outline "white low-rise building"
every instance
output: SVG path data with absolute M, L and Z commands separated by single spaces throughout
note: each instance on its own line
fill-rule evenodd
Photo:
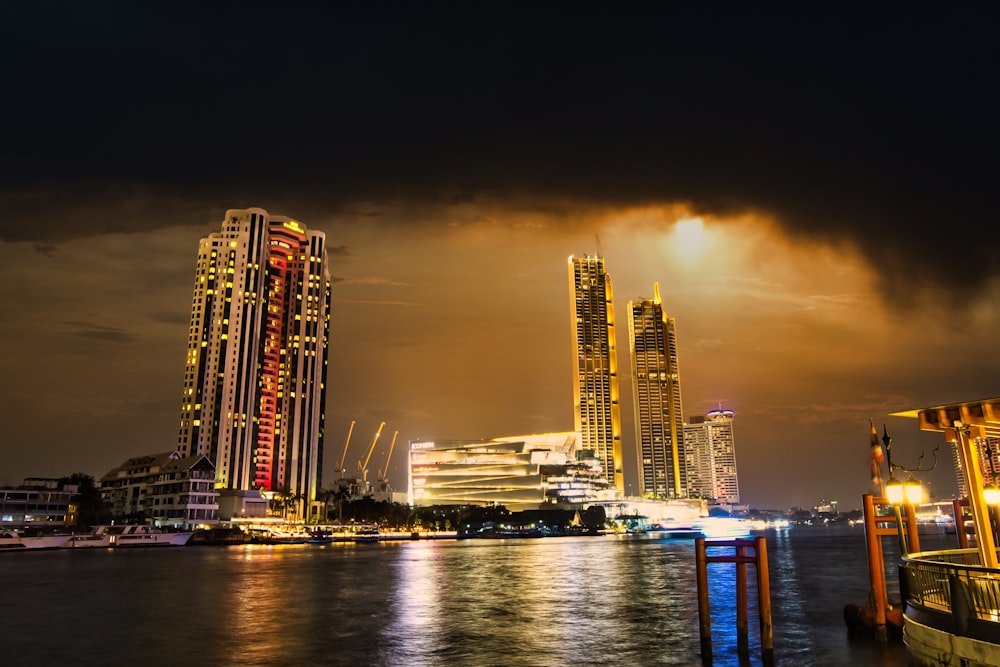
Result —
M 182 457 L 177 451 L 131 458 L 107 473 L 100 479 L 100 488 L 103 500 L 115 520 L 148 522 L 158 526 L 192 527 L 217 524 L 219 520 L 218 494 L 216 490 L 215 467 L 208 457 L 201 455 Z

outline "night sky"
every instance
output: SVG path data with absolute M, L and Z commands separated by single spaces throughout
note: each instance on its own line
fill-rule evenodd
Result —
M 685 415 L 699 415 L 720 405 L 736 411 L 735 433 L 742 499 L 757 507 L 811 506 L 832 498 L 848 510 L 868 491 L 868 417 L 892 434 L 894 461 L 909 466 L 941 440 L 889 412 L 999 396 L 995 329 L 1000 315 L 996 180 L 998 110 L 996 12 L 992 6 L 865 8 L 771 7 L 740 3 L 690 7 L 569 3 L 356 3 L 333 8 L 321 3 L 49 2 L 0 4 L 0 253 L 4 326 L 0 483 L 17 484 L 26 476 L 101 475 L 130 456 L 174 449 L 197 241 L 220 227 L 226 209 L 258 206 L 327 233 L 335 284 L 324 484 L 333 480 L 351 419 L 357 421 L 346 467 L 356 467 L 380 421 L 387 421 L 376 462 L 399 430 L 389 477 L 405 489 L 405 443 L 412 438 L 477 438 L 573 429 L 567 257 L 600 253 L 613 277 L 618 316 L 627 482 L 636 490 L 625 311 L 628 300 L 651 296 L 658 281 L 667 313 L 676 318 Z M 926 479 L 941 498 L 955 492 L 949 456 Z

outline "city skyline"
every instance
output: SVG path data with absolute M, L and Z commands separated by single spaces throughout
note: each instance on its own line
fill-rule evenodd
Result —
M 254 206 L 293 217 L 326 234 L 333 286 L 324 484 L 331 482 L 351 420 L 358 421 L 345 468 L 353 466 L 382 420 L 401 441 L 568 431 L 573 428 L 565 263 L 569 255 L 601 255 L 613 271 L 620 323 L 626 303 L 659 282 L 679 323 L 686 417 L 723 405 L 738 412 L 740 500 L 756 507 L 812 506 L 825 499 L 853 508 L 871 488 L 868 466 L 869 417 L 893 436 L 894 461 L 908 466 L 942 439 L 891 413 L 1000 395 L 994 332 L 1000 322 L 1000 262 L 992 158 L 1000 144 L 991 15 L 958 8 L 845 10 L 666 7 L 597 12 L 458 6 L 449 10 L 207 5 L 64 4 L 55 10 L 13 3 L 0 7 L 0 46 L 7 69 L 0 176 L 0 257 L 7 277 L 0 289 L 6 316 L 0 484 L 81 471 L 98 477 L 131 456 L 166 451 L 176 445 L 179 378 L 184 370 L 195 243 L 216 230 L 220 211 Z M 940 497 L 956 491 L 947 460 L 924 477 Z M 394 487 L 403 488 L 405 466 L 398 447 L 389 471 Z M 232 48 L 232 37 L 272 40 L 273 48 Z M 624 487 L 636 491 L 634 462 L 624 454 Z M 633 426 L 625 419 L 621 439 L 630 448 Z

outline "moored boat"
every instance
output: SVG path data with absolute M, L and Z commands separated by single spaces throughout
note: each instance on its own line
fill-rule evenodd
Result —
M 72 536 L 63 546 L 67 548 L 107 548 L 111 547 L 120 548 L 166 546 L 185 546 L 194 534 L 188 531 L 176 532 L 166 532 L 156 527 L 145 525 L 110 525 L 108 526 L 96 526 L 91 534 Z
M 282 544 L 305 544 L 310 537 L 308 533 L 293 531 L 287 531 L 271 528 L 253 541 L 263 544 L 277 545 Z
M 70 539 L 70 535 L 25 536 L 13 530 L 0 531 L 0 551 L 10 552 L 19 551 L 54 549 L 60 548 L 64 543 Z
M 379 530 L 377 526 L 361 526 L 356 532 L 354 536 L 354 541 L 363 543 L 372 542 L 378 542 L 381 538 Z

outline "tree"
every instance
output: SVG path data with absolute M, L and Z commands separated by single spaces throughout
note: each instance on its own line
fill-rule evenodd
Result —
M 596 529 L 603 528 L 606 521 L 606 514 L 604 506 L 593 505 L 585 509 L 581 515 L 581 519 L 587 528 Z
M 333 492 L 332 497 L 337 506 L 337 518 L 339 523 L 343 523 L 344 518 L 343 514 L 344 504 L 350 497 L 350 491 L 348 487 L 344 485 L 338 485 L 335 491 Z
M 290 488 L 286 486 L 274 492 L 269 504 L 272 513 L 280 511 L 282 518 L 286 518 L 288 507 L 294 496 L 291 492 Z
M 320 488 L 316 494 L 316 500 L 321 503 L 321 514 L 319 520 L 322 523 L 327 523 L 328 519 L 328 503 L 334 496 L 335 493 L 325 488 Z
M 83 528 L 89 528 L 93 526 L 108 523 L 110 519 L 110 513 L 104 504 L 101 494 L 93 477 L 84 473 L 78 472 L 59 479 L 60 485 L 77 485 L 79 497 L 77 520 L 76 525 Z

